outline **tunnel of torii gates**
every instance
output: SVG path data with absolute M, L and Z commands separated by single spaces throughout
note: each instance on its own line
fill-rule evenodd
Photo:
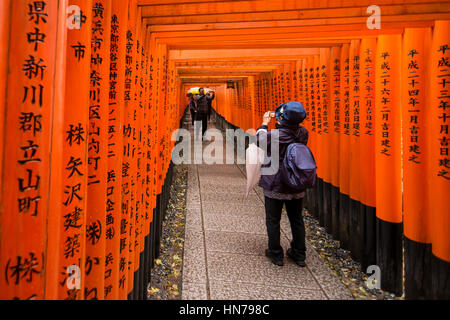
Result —
M 307 194 L 306 207 L 365 269 L 372 264 L 381 268 L 381 289 L 411 298 L 450 298 L 449 124 L 450 78 L 450 0 L 376 0 L 382 18 L 380 28 L 370 28 L 368 8 L 373 0 L 268 1 L 264 0 L 229 1 L 207 0 L 1 0 L 0 5 L 0 293 L 1 299 L 144 299 L 153 261 L 158 254 L 161 223 L 171 177 L 172 133 L 179 128 L 187 105 L 186 91 L 193 85 L 216 89 L 217 97 L 212 105 L 223 128 L 257 129 L 264 113 L 291 99 L 303 103 L 309 115 L 303 125 L 309 130 L 309 145 L 317 160 L 319 181 Z

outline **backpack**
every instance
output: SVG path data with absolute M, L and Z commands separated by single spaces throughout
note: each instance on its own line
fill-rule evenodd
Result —
M 288 146 L 285 157 L 280 168 L 282 181 L 286 185 L 298 192 L 302 192 L 314 186 L 317 178 L 316 172 L 317 168 L 314 157 L 310 149 L 306 145 L 299 143 L 293 143 Z

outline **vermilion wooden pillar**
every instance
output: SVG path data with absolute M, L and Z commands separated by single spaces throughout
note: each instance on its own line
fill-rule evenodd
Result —
M 271 72 L 270 77 L 270 87 L 269 91 L 271 95 L 272 99 L 271 100 L 271 108 L 276 108 L 278 105 L 278 94 L 276 78 L 276 70 L 275 70 Z
M 361 165 L 360 168 L 360 200 L 362 204 L 363 211 L 361 215 L 363 219 L 362 238 L 362 249 L 361 262 L 363 270 L 367 270 L 367 267 L 376 263 L 376 218 L 375 173 L 375 91 L 375 58 L 377 38 L 364 38 L 361 40 L 360 53 L 360 130 L 360 145 L 359 149 Z
M 156 158 L 157 167 L 156 170 L 157 185 L 156 193 L 160 194 L 162 190 L 163 168 L 163 161 L 162 156 L 164 151 L 163 147 L 164 143 L 163 139 L 164 137 L 165 123 L 164 104 L 164 97 L 162 93 L 163 80 L 164 74 L 163 49 L 163 45 L 158 45 L 156 51 L 156 87 L 157 97 L 155 101 L 155 106 L 158 110 L 158 128 L 156 132 L 157 137 L 157 141 L 158 151 Z
M 286 81 L 287 99 L 289 101 L 296 101 L 295 91 L 296 91 L 296 64 L 295 62 L 291 62 L 287 67 Z
M 323 206 L 323 224 L 327 231 L 330 232 L 332 224 L 331 217 L 331 162 L 333 158 L 329 148 L 331 147 L 330 140 L 330 124 L 331 120 L 330 107 L 330 74 L 329 65 L 331 52 L 330 48 L 320 48 L 320 59 L 319 63 L 320 67 L 320 79 L 321 101 L 321 149 L 323 186 L 322 198 Z
M 144 87 L 145 85 L 143 101 L 144 114 L 143 141 L 143 190 L 143 210 L 145 210 L 144 233 L 144 239 L 145 243 L 144 248 L 144 282 L 145 286 L 143 289 L 144 298 L 147 293 L 147 287 L 146 287 L 150 280 L 151 260 L 151 244 L 152 246 L 150 231 L 151 230 L 150 225 L 152 217 L 151 196 L 150 189 L 151 191 L 151 183 L 149 174 L 151 163 L 150 152 L 151 148 L 150 141 L 150 74 L 149 67 L 150 69 L 150 61 L 149 44 L 150 40 L 148 28 L 146 27 L 143 36 L 145 40 L 143 44 L 144 58 Z
M 154 94 L 155 122 L 154 141 L 155 151 L 154 174 L 156 207 L 154 220 L 155 226 L 155 240 L 154 244 L 155 248 L 155 258 L 159 257 L 161 227 L 161 201 L 162 181 L 161 183 L 162 175 L 162 153 L 163 155 L 162 141 L 164 129 L 164 110 L 162 107 L 164 97 L 162 96 L 161 91 L 163 71 L 162 52 L 161 46 L 157 43 L 156 39 L 153 39 L 154 43 L 154 52 L 153 49 L 155 67 L 154 68 L 154 88 L 155 96 Z
M 340 159 L 339 174 L 339 185 L 340 189 L 339 206 L 339 239 L 343 248 L 348 249 L 350 248 L 350 229 L 349 231 L 350 217 L 349 212 L 350 208 L 349 185 L 349 165 L 350 113 L 350 72 L 349 49 L 349 44 L 343 44 L 341 51 L 341 68 L 340 103 L 340 150 L 339 155 Z
M 155 121 L 155 79 L 155 55 L 154 57 L 155 43 L 154 39 L 149 32 L 148 37 L 148 47 L 149 61 L 148 70 L 149 74 L 148 78 L 149 84 L 148 92 L 149 104 L 149 126 L 147 131 L 148 137 L 149 151 L 148 174 L 150 198 L 150 207 L 152 210 L 156 207 L 155 198 L 155 176 L 154 172 L 155 160 L 155 130 L 157 124 Z M 151 212 L 150 223 L 153 223 L 154 219 L 153 212 Z M 151 234 L 152 240 L 154 236 Z M 152 228 L 149 232 L 152 233 Z
M 256 87 L 255 78 L 256 77 L 253 76 L 249 77 L 249 90 L 250 110 L 250 114 L 248 126 L 248 130 L 250 128 L 256 129 L 258 128 L 257 123 L 259 119 L 259 113 L 257 112 L 256 99 Z
M 430 156 L 429 191 L 432 217 L 432 298 L 450 299 L 450 283 L 449 279 L 450 261 L 450 243 L 449 239 L 450 229 L 448 203 L 450 186 L 449 177 L 449 149 L 448 145 L 449 137 L 448 113 L 446 109 L 450 102 L 449 94 L 450 70 L 449 62 L 450 58 L 450 39 L 448 31 L 450 27 L 450 21 L 436 21 L 433 33 L 433 38 L 431 54 L 431 102 L 429 126 L 429 148 Z
M 426 132 L 427 122 L 426 108 L 429 85 L 429 63 L 432 34 L 430 28 L 414 29 L 407 28 L 404 33 L 402 55 L 402 90 L 403 176 L 403 205 L 405 261 L 405 294 L 407 298 L 426 298 L 430 296 L 431 284 L 431 237 L 431 215 L 429 209 L 429 191 L 427 175 L 428 171 L 428 155 L 429 155 Z
M 98 299 L 103 300 L 105 295 L 105 261 L 106 239 L 112 236 L 112 230 L 106 226 L 107 173 L 108 165 L 108 144 L 107 140 L 109 108 L 109 101 L 110 49 L 111 17 L 111 0 L 93 0 L 92 17 L 90 88 L 89 122 L 88 137 L 88 191 L 86 225 L 86 262 L 85 299 Z
M 269 87 L 269 91 L 271 98 L 271 108 L 275 108 L 277 104 L 277 93 L 275 89 L 275 70 L 273 70 L 269 75 L 268 83 Z
M 128 219 L 127 234 L 128 239 L 127 244 L 128 257 L 127 261 L 128 277 L 127 294 L 129 299 L 134 299 L 133 293 L 134 285 L 135 241 L 135 236 L 136 228 L 135 224 L 136 218 L 136 141 L 137 138 L 136 133 L 136 81 L 135 79 L 137 75 L 136 68 L 137 54 L 136 56 L 137 37 L 136 33 L 137 5 L 136 0 L 131 0 L 129 4 L 127 33 L 126 38 L 125 75 L 125 105 L 127 120 L 124 133 L 125 138 L 127 142 L 124 148 L 124 158 L 123 179 L 127 174 L 128 186 Z
M 86 203 L 87 199 L 88 165 L 89 100 L 90 88 L 91 38 L 92 1 L 69 0 L 69 6 L 78 6 L 79 10 L 75 9 L 70 22 L 74 29 L 69 28 L 67 41 L 66 80 L 64 126 L 64 132 L 65 144 L 62 151 L 63 155 L 62 190 L 62 203 L 63 207 L 60 226 L 61 233 L 60 250 L 60 283 L 59 299 L 84 299 L 86 256 L 85 246 L 87 233 L 86 219 L 87 211 Z M 76 280 L 81 276 L 81 287 L 78 288 Z M 100 234 L 95 231 L 94 236 Z M 75 280 L 69 276 L 74 276 Z
M 291 85 L 292 95 L 292 100 L 300 102 L 302 102 L 302 99 L 300 98 L 301 82 L 301 72 L 300 67 L 301 63 L 300 60 L 296 60 L 292 67 L 292 81 Z
M 149 191 L 150 195 L 150 207 L 151 211 L 150 216 L 150 236 L 151 252 L 150 251 L 151 258 L 151 266 L 156 256 L 156 230 L 157 214 L 156 210 L 157 206 L 156 199 L 156 160 L 157 148 L 156 137 L 158 124 L 157 121 L 157 114 L 158 110 L 156 106 L 156 42 L 153 35 L 149 34 L 148 44 L 149 52 L 149 121 L 148 135 L 149 137 L 149 147 L 148 178 L 150 189 Z
M 290 97 L 289 101 L 298 101 L 297 96 L 297 84 L 298 86 L 297 77 L 297 61 L 294 61 L 289 64 L 289 76 L 288 89 Z
M 256 131 L 259 127 L 259 123 L 262 116 L 262 107 L 263 109 L 262 102 L 262 98 L 261 79 L 261 75 L 259 75 L 255 77 L 255 101 L 256 107 L 255 105 L 256 114 L 253 120 L 253 127 Z
M 58 289 L 59 285 L 58 281 L 61 271 L 59 263 L 61 254 L 59 247 L 61 239 L 60 234 L 60 225 L 62 217 L 62 196 L 61 192 L 62 184 L 62 178 L 61 174 L 50 174 L 49 205 L 48 218 L 47 247 L 46 268 L 44 298 L 48 300 L 53 300 L 58 299 Z M 54 92 L 54 106 L 64 106 L 65 102 L 66 60 L 67 44 L 67 35 L 68 29 L 66 21 L 68 0 L 59 1 L 58 14 L 57 45 L 56 62 L 55 60 L 56 71 L 53 84 L 55 89 Z M 65 143 L 63 134 L 56 134 L 59 132 L 64 132 L 64 108 L 58 108 L 53 112 L 52 121 L 52 131 L 51 144 L 53 152 L 50 153 L 51 161 L 51 171 L 58 173 L 63 172 L 63 156 L 62 151 Z
M 0 14 L 11 27 L 2 25 L 0 55 L 4 58 L 0 64 L 0 72 L 8 71 L 6 86 L 2 79 L 0 99 L 2 99 L 1 118 L 5 127 L 1 128 L 0 138 L 4 139 L 4 143 L 0 144 L 4 170 L 0 179 L 2 180 L 0 216 L 1 233 L 0 240 L 0 267 L 3 273 L 0 282 L 0 299 L 43 299 L 45 282 L 47 224 L 49 203 L 50 165 L 52 115 L 54 106 L 54 79 L 56 71 L 57 43 L 56 33 L 51 31 L 58 29 L 58 3 L 54 3 L 34 6 L 33 2 L 23 0 L 3 3 L 1 9 L 9 11 Z M 7 37 L 15 40 L 8 43 Z
M 142 126 L 143 122 L 142 101 L 142 82 L 141 77 L 142 65 L 142 29 L 140 11 L 141 13 L 141 8 L 137 7 L 136 23 L 135 58 L 134 66 L 135 74 L 134 80 L 135 90 L 135 109 L 133 119 L 135 123 L 134 142 L 134 149 L 133 153 L 134 157 L 135 174 L 134 176 L 135 192 L 134 235 L 133 249 L 134 251 L 134 266 L 133 270 L 134 274 L 134 286 L 133 299 L 138 300 L 141 293 L 142 279 L 142 275 L 140 271 L 141 254 L 143 242 L 142 239 L 142 215 L 143 211 L 141 207 L 142 205 L 142 186 L 141 181 L 142 165 L 142 149 L 141 145 L 142 141 Z
M 270 88 L 269 73 L 264 73 L 263 76 L 263 85 L 262 89 L 263 91 L 264 107 L 263 111 L 265 114 L 265 112 L 273 109 L 272 98 L 270 94 Z
M 361 207 L 360 196 L 360 182 L 361 170 L 360 153 L 361 119 L 360 115 L 361 109 L 361 93 L 360 68 L 361 64 L 360 53 L 360 44 L 361 40 L 352 40 L 350 44 L 349 62 L 350 76 L 349 90 L 350 94 L 349 105 L 349 153 L 349 185 L 350 207 L 350 228 L 351 232 L 350 243 L 351 255 L 356 261 L 361 261 L 362 241 L 362 236 L 363 232 L 362 227 Z
M 311 116 L 310 111 L 310 104 L 309 83 L 309 74 L 308 63 L 309 59 L 306 59 L 302 60 L 302 68 L 303 74 L 302 72 L 303 82 L 302 80 L 303 87 L 304 103 L 305 109 L 307 113 L 307 116 L 305 120 L 303 125 L 309 130 L 310 130 L 310 120 Z
M 339 170 L 340 160 L 339 154 L 340 112 L 340 105 L 341 65 L 341 47 L 332 47 L 329 64 L 330 90 L 329 121 L 329 131 L 330 173 L 331 195 L 330 213 L 331 217 L 331 228 L 330 232 L 334 237 L 335 239 L 339 239 Z
M 147 25 L 143 25 L 143 32 L 142 37 L 143 41 L 142 46 L 143 62 L 142 66 L 143 72 L 143 91 L 142 104 L 143 112 L 142 145 L 143 149 L 142 162 L 142 175 L 141 179 L 142 187 L 142 208 L 144 216 L 143 223 L 143 239 L 144 243 L 143 266 L 143 281 L 144 286 L 142 289 L 143 298 L 145 298 L 147 294 L 147 286 L 150 281 L 150 240 L 149 236 L 150 230 L 150 220 L 151 216 L 150 199 L 150 189 L 148 176 L 149 164 L 150 161 L 149 156 L 150 145 L 149 144 L 149 129 L 150 125 L 149 120 L 150 111 L 149 88 L 149 34 Z
M 313 96 L 311 95 L 312 81 L 310 78 L 312 74 L 312 70 L 310 68 L 312 57 L 308 57 L 302 61 L 302 66 L 303 74 L 302 72 L 303 82 L 304 106 L 307 113 L 307 116 L 302 125 L 309 131 L 309 137 L 311 134 L 311 122 L 312 114 L 311 112 L 312 108 L 312 104 L 314 104 Z M 315 215 L 317 210 L 315 200 L 315 194 L 314 189 L 310 190 L 307 190 L 307 202 L 306 206 L 311 214 Z M 312 147 L 311 142 L 308 140 L 308 145 L 311 150 Z
M 170 133 L 170 107 L 168 101 L 168 89 L 169 85 L 168 81 L 169 65 L 167 54 L 167 47 L 163 45 L 162 50 L 163 72 L 162 84 L 161 88 L 163 97 L 162 103 L 162 107 L 164 111 L 164 126 L 162 146 L 163 146 L 162 175 L 161 184 L 164 185 L 170 161 L 168 157 L 169 146 L 170 138 L 169 131 Z
M 297 84 L 296 95 L 296 101 L 301 102 L 304 106 L 305 102 L 305 98 L 303 82 L 303 61 L 305 60 L 297 60 L 296 63 L 296 80 Z
M 7 0 L 0 2 L 0 78 L 1 76 L 0 84 L 0 123 L 4 123 L 4 119 L 6 110 L 5 105 L 6 90 L 7 84 L 8 58 L 9 48 L 11 21 L 10 11 L 11 7 L 11 0 Z M 2 178 L 4 152 L 3 154 L 4 132 L 4 127 L 0 131 L 0 176 Z M 2 179 L 0 178 L 0 192 L 2 192 Z M 0 197 L 0 208 L 2 205 L 2 200 Z
M 400 75 L 401 71 L 400 65 L 401 57 L 401 35 L 380 35 L 378 41 L 376 56 L 376 93 L 375 97 L 376 109 L 375 149 L 376 155 L 376 195 L 377 221 L 377 264 L 381 270 L 381 288 L 399 295 L 402 293 L 402 216 L 401 173 L 401 105 L 400 85 L 401 81 Z
M 317 170 L 318 178 L 316 186 L 316 190 L 319 222 L 324 227 L 324 202 L 323 195 L 324 179 L 323 181 L 325 166 L 322 162 L 326 162 L 325 156 L 322 156 L 323 136 L 323 100 L 321 82 L 321 75 L 322 73 L 321 66 L 322 51 L 321 54 L 315 56 L 314 61 L 314 86 L 315 108 L 315 126 L 313 126 L 312 139 L 313 145 L 312 143 L 318 169 Z
M 273 83 L 272 78 L 272 74 L 271 72 L 265 74 L 265 86 L 266 88 L 265 93 L 267 100 L 267 111 L 271 110 L 275 111 L 276 107 L 276 102 L 273 95 L 273 89 L 272 85 Z
M 284 104 L 284 102 L 288 102 L 292 100 L 291 98 L 291 94 L 290 83 L 291 83 L 290 78 L 291 77 L 289 65 L 283 65 L 283 73 L 281 74 L 282 88 L 282 98 L 281 100 Z
M 309 133 L 309 144 L 315 158 L 317 166 L 317 181 L 314 188 L 316 208 L 316 216 L 323 226 L 323 177 L 322 173 L 323 169 L 322 162 L 323 159 L 321 155 L 322 153 L 321 147 L 322 143 L 322 101 L 320 83 L 320 55 L 314 55 L 312 62 L 312 68 L 310 68 L 311 73 L 310 75 L 311 85 L 310 89 L 311 95 L 311 129 Z
M 170 133 L 170 111 L 170 107 L 168 94 L 169 88 L 169 66 L 167 46 L 163 46 L 163 71 L 164 69 L 163 77 L 162 88 L 161 86 L 163 97 L 164 97 L 162 106 L 164 110 L 164 119 L 165 121 L 163 143 L 163 156 L 162 179 L 162 183 L 164 186 L 170 161 L 169 156 L 168 158 L 169 153 Z
M 126 288 L 127 284 L 126 263 L 125 257 L 121 254 L 127 237 L 125 222 L 127 221 L 122 209 L 123 184 L 122 180 L 124 136 L 124 110 L 125 71 L 126 34 L 128 15 L 128 1 L 112 0 L 111 7 L 110 64 L 108 80 L 109 88 L 108 133 L 107 139 L 108 143 L 108 158 L 106 204 L 106 230 L 110 235 L 106 240 L 105 265 L 105 299 L 111 300 L 126 299 Z
M 132 226 L 132 220 L 130 217 L 132 214 L 132 152 L 133 148 L 132 141 L 132 136 L 133 130 L 131 118 L 132 116 L 133 104 L 132 100 L 133 96 L 132 90 L 133 76 L 133 43 L 134 35 L 129 29 L 130 24 L 135 23 L 132 19 L 132 3 L 128 0 L 127 20 L 124 26 L 126 29 L 124 43 L 125 48 L 124 73 L 124 90 L 122 93 L 124 101 L 123 107 L 123 127 L 122 131 L 123 139 L 123 154 L 121 171 L 122 179 L 122 204 L 121 208 L 122 212 L 120 231 L 121 238 L 120 239 L 120 292 L 119 297 L 123 300 L 127 299 L 133 285 L 133 278 L 130 274 L 130 261 L 131 257 L 130 253 Z
M 322 179 L 322 167 L 320 162 L 321 157 L 320 156 L 321 152 L 320 147 L 321 140 L 320 140 L 319 135 L 321 135 L 322 126 L 321 103 L 320 76 L 320 55 L 314 55 L 310 71 L 311 71 L 310 77 L 311 81 L 311 96 L 313 103 L 312 102 L 311 115 L 312 115 L 311 120 L 310 144 L 316 158 L 318 158 L 317 163 L 318 168 L 317 172 L 319 179 Z

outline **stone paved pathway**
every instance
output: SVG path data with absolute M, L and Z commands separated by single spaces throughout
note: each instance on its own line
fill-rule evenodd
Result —
M 317 299 L 352 299 L 351 294 L 312 248 L 307 243 L 307 268 L 301 268 L 285 257 L 285 264 L 282 268 L 274 265 L 263 255 L 267 245 L 265 221 L 264 200 L 261 189 L 254 191 L 245 199 L 246 178 L 244 165 L 215 165 L 200 164 L 188 166 L 188 182 L 184 257 L 183 262 L 183 275 L 182 300 L 206 300 L 251 299 L 273 300 L 277 299 L 290 300 Z M 281 223 L 281 241 L 285 252 L 289 247 L 291 234 L 289 222 L 284 212 Z

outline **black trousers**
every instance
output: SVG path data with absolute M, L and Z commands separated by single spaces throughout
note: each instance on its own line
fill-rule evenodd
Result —
M 196 119 L 196 112 L 192 110 L 190 110 L 192 124 L 193 126 Z
M 305 229 L 302 212 L 303 199 L 281 200 L 265 197 L 266 222 L 268 237 L 268 244 L 269 254 L 276 259 L 284 259 L 283 249 L 280 244 L 280 221 L 282 212 L 283 204 L 285 204 L 291 227 L 292 235 L 291 249 L 295 259 L 304 261 L 306 258 L 305 233 Z
M 204 136 L 206 131 L 207 131 L 208 119 L 208 114 L 206 113 L 197 113 L 196 116 L 196 121 L 201 121 L 202 123 L 202 137 Z

